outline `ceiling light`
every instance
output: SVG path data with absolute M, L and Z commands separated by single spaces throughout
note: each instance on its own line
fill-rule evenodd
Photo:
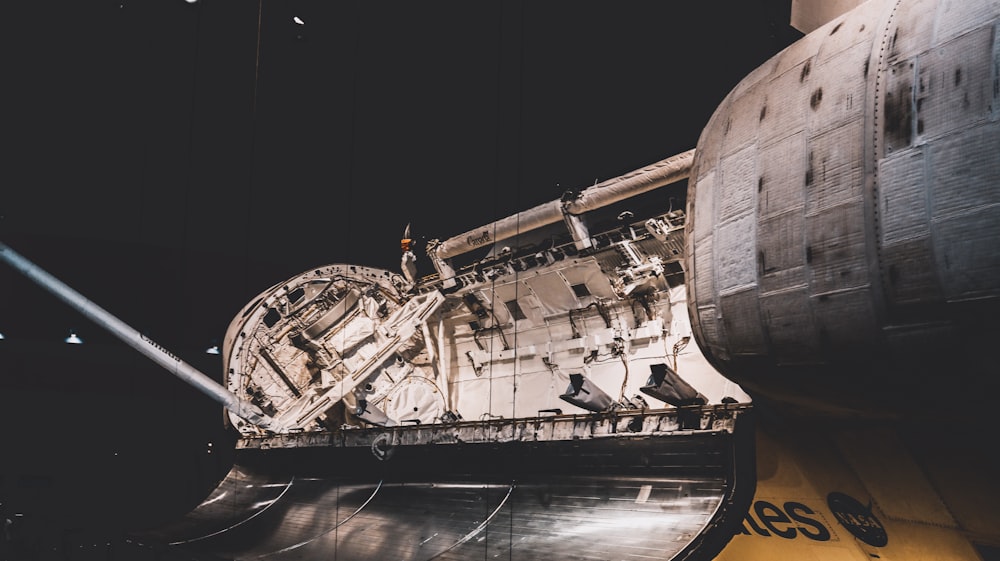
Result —
M 69 344 L 82 344 L 83 340 L 75 333 L 75 331 L 71 329 L 68 337 L 64 341 Z

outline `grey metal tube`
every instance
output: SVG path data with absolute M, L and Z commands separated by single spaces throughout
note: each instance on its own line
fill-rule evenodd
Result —
M 565 204 L 566 213 L 577 214 L 587 212 L 688 178 L 692 166 L 695 150 L 691 149 L 629 173 L 603 182 L 583 190 L 579 197 Z M 439 259 L 447 259 L 501 240 L 507 239 L 528 231 L 561 221 L 563 217 L 563 202 L 556 200 L 532 208 L 445 240 L 434 250 Z
M 22 256 L 0 241 L 0 258 L 34 282 L 47 290 L 110 332 L 178 377 L 221 404 L 233 413 L 255 425 L 265 428 L 273 421 L 260 408 L 251 403 L 240 399 L 208 376 L 183 361 L 155 342 L 123 322 Z

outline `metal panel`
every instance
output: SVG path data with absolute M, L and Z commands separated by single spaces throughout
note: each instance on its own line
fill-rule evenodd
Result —
M 890 300 L 895 305 L 920 302 L 925 308 L 927 304 L 941 300 L 941 287 L 937 275 L 929 236 L 896 243 L 882 250 L 882 264 L 886 280 L 886 286 Z
M 882 128 L 883 149 L 886 156 L 910 146 L 914 136 L 913 105 L 914 64 L 909 59 L 892 63 L 886 72 L 884 92 L 882 101 L 883 106 L 878 113 L 880 117 L 879 122 Z
M 727 222 L 719 226 L 716 236 L 716 281 L 720 294 L 734 289 L 738 289 L 756 283 L 756 261 L 755 252 L 756 242 L 755 221 L 753 215 L 748 214 L 738 219 Z
M 889 58 L 910 58 L 928 47 L 932 37 L 936 20 L 938 0 L 911 0 L 893 12 L 893 23 L 896 28 L 890 30 L 891 37 Z
M 718 310 L 716 306 L 701 306 L 697 309 L 699 325 L 705 342 L 711 347 L 708 350 L 718 358 L 723 358 L 728 357 L 728 351 L 720 345 L 726 339 L 724 330 L 718 319 Z
M 870 9 L 851 10 L 840 17 L 838 22 L 832 25 L 818 51 L 817 57 L 821 66 L 833 58 L 840 58 L 842 53 L 860 45 L 868 54 L 871 49 L 871 43 L 876 32 L 877 28 L 870 23 L 874 16 L 881 8 L 873 3 Z M 859 66 L 855 66 L 859 70 L 863 69 Z M 821 0 L 825 3 L 828 0 Z
M 806 203 L 806 214 L 815 214 L 834 206 L 860 199 L 862 195 L 862 143 L 863 123 L 859 120 L 826 131 L 809 138 L 808 168 L 805 183 Z
M 809 106 L 808 101 L 810 93 L 808 78 L 811 72 L 812 59 L 808 59 L 771 80 L 767 89 L 767 116 L 761 124 L 759 141 L 761 145 L 769 144 L 781 138 L 803 130 L 805 123 L 805 111 Z M 796 54 L 812 52 L 803 48 L 798 48 L 794 50 Z
M 1000 239 L 1000 222 L 997 218 L 1000 213 L 1000 207 L 994 206 L 979 209 L 966 215 L 938 222 L 935 226 L 934 251 L 937 262 L 936 269 L 941 272 L 944 292 L 947 300 L 959 300 L 986 297 L 1000 297 L 1000 291 L 997 287 L 997 280 L 1000 276 L 1000 254 L 997 250 L 997 244 Z
M 706 541 L 710 551 L 718 551 L 736 529 L 752 496 L 752 486 L 733 485 L 739 459 L 752 470 L 753 455 L 736 454 L 752 440 L 752 432 L 701 431 L 644 435 L 535 442 L 403 445 L 394 447 L 384 461 L 377 460 L 366 446 L 334 445 L 305 438 L 301 447 L 285 436 L 286 449 L 240 448 L 233 470 L 201 505 L 174 524 L 132 536 L 156 544 L 159 559 L 371 560 L 562 559 L 669 559 Z M 737 409 L 727 409 L 708 414 L 737 415 Z M 398 429 L 415 434 L 422 429 Z
M 812 295 L 848 288 L 863 286 L 868 283 L 868 256 L 865 245 L 864 209 L 861 200 L 829 209 L 818 215 L 806 218 L 806 232 L 807 240 L 806 257 L 810 274 L 810 282 Z
M 868 58 L 871 53 L 871 32 L 863 25 L 855 22 L 831 36 L 829 43 L 824 43 L 823 54 L 831 57 L 821 61 L 818 65 L 816 76 L 812 81 L 814 87 L 810 90 L 809 105 L 812 111 L 809 115 L 808 130 L 819 131 L 853 122 L 860 126 L 864 109 L 864 99 L 867 83 L 866 78 Z M 857 41 L 863 38 L 869 41 L 855 43 L 838 51 L 827 51 L 828 44 L 839 40 Z M 861 137 L 854 140 L 857 145 L 861 145 Z M 842 79 L 844 75 L 858 79 Z
M 917 139 L 938 137 L 952 131 L 964 129 L 978 122 L 989 118 L 994 100 L 994 88 L 991 78 L 992 68 L 993 26 L 990 25 L 963 35 L 918 57 L 916 67 L 917 72 L 916 113 Z
M 699 244 L 706 238 L 711 236 L 714 231 L 715 221 L 716 175 L 714 171 L 699 179 L 694 190 L 697 195 L 697 203 L 694 207 L 693 218 L 694 229 L 693 236 L 694 240 Z M 693 213 L 689 212 L 689 216 Z
M 761 221 L 759 228 L 758 251 L 758 266 L 760 270 L 759 284 L 762 292 L 774 292 L 806 284 L 804 225 L 804 217 L 800 212 L 792 211 L 773 216 Z
M 760 83 L 752 85 L 743 95 L 732 99 L 732 106 L 727 118 L 731 120 L 724 129 L 724 135 L 720 144 L 723 157 L 736 153 L 757 142 L 757 132 L 759 124 L 764 118 L 767 110 L 766 105 L 766 98 L 759 92 L 763 89 Z
M 815 332 L 807 291 L 803 289 L 761 295 L 761 309 L 769 339 L 773 343 L 775 359 L 780 363 L 799 363 L 805 361 L 814 361 L 819 347 Z
M 543 314 L 547 316 L 560 313 L 564 310 L 579 307 L 579 302 L 567 283 L 565 278 L 557 272 L 553 272 L 530 277 L 524 280 L 534 293 L 544 294 L 545 298 L 539 300 L 542 306 Z
M 730 355 L 762 355 L 767 353 L 767 343 L 760 315 L 758 289 L 754 288 L 748 289 L 720 297 L 720 307 L 724 324 L 729 335 L 728 340 Z
M 972 211 L 1000 205 L 1000 157 L 1000 126 L 995 122 L 964 131 L 934 144 L 931 154 L 930 180 L 927 184 L 931 195 L 931 219 L 935 221 L 959 219 L 961 215 Z
M 881 245 L 888 247 L 915 238 L 924 238 L 929 236 L 927 190 L 924 175 L 925 159 L 923 149 L 915 149 L 898 153 L 879 162 L 880 189 L 879 212 L 881 232 Z
M 992 123 L 966 131 L 936 148 L 932 155 L 931 186 L 931 212 L 934 252 L 946 296 L 951 300 L 988 295 L 997 296 L 996 280 L 1000 275 L 1000 254 L 996 250 L 997 239 L 1000 239 L 1000 189 L 996 189 L 1000 181 L 1000 137 L 998 124 Z
M 940 2 L 936 18 L 935 41 L 946 41 L 967 31 L 970 25 L 995 18 L 1000 6 L 997 0 L 946 0 Z M 961 9 L 957 9 L 951 4 L 961 4 Z
M 693 285 L 698 302 L 705 303 L 715 303 L 715 274 L 713 262 L 714 253 L 713 252 L 714 240 L 710 237 L 702 241 L 699 245 L 693 259 L 694 263 L 693 269 L 699 273 L 689 283 Z
M 931 253 L 928 200 L 925 176 L 926 161 L 923 149 L 913 149 L 897 153 L 879 163 L 879 173 L 882 185 L 879 203 L 881 262 L 885 285 L 890 302 L 897 305 L 920 301 L 932 301 L 940 299 L 940 290 Z
M 758 212 L 761 217 L 803 208 L 804 194 L 803 190 L 806 174 L 806 139 L 804 133 L 795 133 L 761 148 L 759 181 L 758 188 Z
M 719 203 L 718 221 L 722 223 L 741 218 L 753 211 L 753 204 L 757 183 L 757 174 L 756 163 L 757 153 L 756 146 L 751 146 L 725 156 L 721 161 L 722 181 L 715 186 Z
M 850 349 L 854 352 L 863 353 L 880 341 L 870 290 L 868 287 L 855 290 L 813 296 L 811 304 L 821 343 L 833 350 Z

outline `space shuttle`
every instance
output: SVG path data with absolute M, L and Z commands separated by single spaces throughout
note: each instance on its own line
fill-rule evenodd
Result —
M 133 533 L 134 546 L 195 559 L 463 560 L 467 559 L 1000 560 L 1000 484 L 995 450 L 1000 288 L 1000 3 L 986 0 L 870 0 L 862 3 L 794 3 L 806 35 L 746 76 L 718 106 L 692 149 L 592 186 L 568 190 L 558 199 L 447 238 L 418 243 L 407 227 L 401 240 L 400 271 L 338 263 L 318 266 L 265 289 L 234 316 L 223 341 L 223 372 L 203 374 L 1 243 L 0 258 L 225 408 L 227 425 L 238 434 L 233 468 L 199 506 L 173 523 Z

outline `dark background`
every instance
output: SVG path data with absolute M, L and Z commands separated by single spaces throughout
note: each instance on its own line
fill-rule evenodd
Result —
M 5 5 L 3 182 L 0 188 L 0 240 L 205 373 L 221 379 L 221 359 L 202 352 L 214 340 L 220 341 L 231 318 L 261 290 L 315 266 L 339 261 L 398 270 L 399 238 L 409 222 L 417 239 L 443 239 L 695 147 L 700 131 L 719 102 L 743 76 L 802 34 L 788 27 L 790 0 L 473 2 L 205 0 L 51 0 Z M 11 519 L 21 552 L 64 559 L 69 541 L 100 545 L 89 537 L 164 522 L 196 506 L 229 467 L 233 436 L 224 430 L 221 408 L 5 265 L 0 268 L 0 412 L 5 440 L 0 455 L 0 516 Z M 87 343 L 76 347 L 60 342 L 74 328 Z

